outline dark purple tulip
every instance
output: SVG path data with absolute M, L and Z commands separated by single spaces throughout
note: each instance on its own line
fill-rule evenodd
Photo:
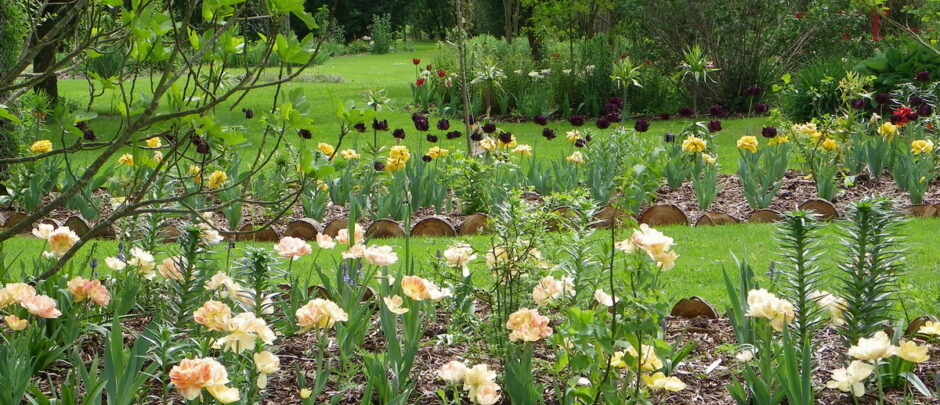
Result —
M 720 105 L 714 105 L 709 108 L 709 114 L 713 117 L 722 117 L 725 115 L 725 111 L 723 107 Z
M 374 170 L 378 171 L 382 171 L 385 169 L 385 165 L 384 163 L 380 161 L 376 161 L 373 166 Z
M 577 114 L 570 116 L 568 120 L 573 126 L 577 126 L 578 127 L 582 126 L 585 122 L 584 116 Z
M 931 106 L 927 103 L 923 103 L 918 107 L 917 111 L 917 115 L 924 118 L 929 117 L 933 114 L 933 110 Z
M 377 119 L 373 119 L 372 127 L 374 130 L 383 131 L 387 131 L 389 128 L 387 120 L 378 121 Z
M 664 135 L 664 142 L 668 143 L 672 143 L 674 142 L 676 138 L 676 134 L 675 134 L 671 132 L 666 132 Z
M 501 143 L 506 144 L 508 144 L 512 142 L 513 136 L 511 132 L 500 132 L 497 137 Z
M 760 95 L 763 91 L 763 89 L 759 86 L 755 84 L 756 85 L 751 85 L 746 87 L 745 90 L 745 94 L 752 97 L 755 96 Z
M 662 113 L 658 115 L 658 116 L 660 120 L 668 120 L 671 118 L 671 114 L 667 113 Z
M 610 122 L 615 123 L 619 123 L 622 121 L 622 117 L 620 113 L 620 112 L 615 111 L 607 114 L 605 118 Z
M 243 108 L 242 111 L 244 113 L 245 119 L 252 119 L 253 117 L 253 110 L 249 108 Z
M 432 161 L 432 157 L 428 155 L 423 155 L 421 159 L 425 162 L 430 162 Z
M 758 114 L 762 114 L 767 113 L 768 110 L 769 112 L 769 105 L 765 103 L 758 103 L 754 108 L 754 112 Z
M 311 139 L 312 137 L 312 132 L 308 129 L 302 129 L 298 130 L 298 135 L 304 139 Z
M 600 117 L 596 122 L 597 127 L 600 129 L 606 129 L 610 127 L 610 122 L 604 117 Z
M 411 118 L 413 122 L 417 121 L 421 119 L 426 119 L 425 117 L 417 113 L 413 113 Z
M 202 143 L 197 145 L 196 149 L 197 153 L 202 154 L 208 154 L 210 150 L 209 145 L 206 141 Z
M 720 120 L 711 120 L 707 125 L 708 130 L 712 133 L 714 133 L 722 130 L 722 125 Z
M 535 124 L 543 126 L 547 125 L 547 119 L 544 115 L 538 114 L 532 118 L 532 120 Z
M 353 127 L 356 131 L 360 133 L 364 133 L 367 129 L 366 125 L 362 122 L 358 122 L 360 123 L 356 123 Z
M 619 108 L 623 107 L 624 103 L 620 98 L 616 97 L 611 97 L 608 99 L 608 103 L 614 105 L 619 109 Z
M 648 131 L 650 125 L 648 121 L 641 119 L 640 119 L 635 122 L 634 128 L 636 132 L 644 132 Z
M 678 115 L 683 116 L 681 117 L 691 118 L 695 116 L 695 111 L 691 108 L 687 106 L 681 106 L 678 110 Z
M 406 134 L 403 128 L 398 128 L 394 130 L 392 134 L 394 138 L 401 140 L 405 139 Z
M 875 101 L 878 103 L 883 105 L 888 103 L 891 101 L 891 97 L 889 94 L 885 93 L 878 93 L 875 97 Z
M 606 103 L 603 110 L 605 113 L 609 113 L 619 111 L 620 106 L 619 108 L 616 104 L 611 103 L 607 102 L 609 103 Z
M 586 145 L 586 141 L 583 139 L 580 138 L 575 141 L 574 146 L 578 148 L 582 148 Z
M 916 96 L 911 96 L 909 99 L 909 105 L 912 107 L 916 107 L 920 105 L 924 102 L 924 98 L 914 95 Z
M 489 134 L 490 133 L 494 133 L 496 130 L 496 125 L 492 123 L 485 123 L 482 128 L 484 132 L 485 133 Z
M 770 138 L 774 138 L 778 135 L 778 131 L 777 128 L 773 127 L 763 127 L 761 133 L 763 137 L 770 139 Z
M 553 140 L 556 136 L 551 128 L 547 128 L 544 128 L 542 132 L 542 136 L 548 140 Z
M 472 141 L 476 141 L 478 142 L 482 140 L 483 138 L 483 134 L 479 132 L 473 131 L 475 132 L 471 133 L 470 138 Z
M 430 134 L 429 133 L 426 137 L 426 140 L 429 142 L 434 143 L 438 142 L 439 139 L 438 136 Z
M 853 109 L 859 110 L 864 109 L 866 104 L 865 100 L 860 98 L 857 98 L 850 101 L 850 104 Z
M 421 131 L 425 131 L 429 130 L 430 127 L 428 119 L 424 117 L 421 117 L 421 118 L 415 121 L 414 123 L 416 130 Z
M 450 128 L 450 124 L 448 120 L 446 119 L 442 119 L 437 122 L 437 126 L 436 126 L 438 130 L 445 131 L 449 129 Z
M 97 140 L 97 138 L 93 130 L 89 128 L 83 130 L 83 138 L 88 141 L 93 141 Z
M 459 138 L 462 134 L 461 132 L 457 131 L 451 131 L 446 134 L 446 138 L 449 139 L 455 139 Z
M 87 128 L 87 122 L 85 121 L 81 121 L 74 124 L 75 129 L 76 128 L 83 131 Z
M 930 79 L 930 72 L 926 71 L 920 71 L 922 72 L 917 72 L 915 75 L 916 80 L 922 82 L 928 82 Z
M 592 136 L 589 134 L 587 135 L 586 135 L 584 139 L 585 139 L 586 142 L 590 142 L 592 140 Z

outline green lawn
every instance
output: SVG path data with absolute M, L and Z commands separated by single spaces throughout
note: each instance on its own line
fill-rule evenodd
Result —
M 388 120 L 391 129 L 403 127 L 408 135 L 404 143 L 414 150 L 430 147 L 427 142 L 422 142 L 410 119 L 411 113 L 405 109 L 412 100 L 410 87 L 415 75 L 415 67 L 411 61 L 412 57 L 420 58 L 423 64 L 432 62 L 438 45 L 434 43 L 418 43 L 412 51 L 378 55 L 369 54 L 333 57 L 324 64 L 307 71 L 296 81 L 285 85 L 285 89 L 302 88 L 313 106 L 312 117 L 315 123 L 313 140 L 304 140 L 290 133 L 287 140 L 298 147 L 314 147 L 318 142 L 337 143 L 339 125 L 333 114 L 332 99 L 351 100 L 363 105 L 363 94 L 369 90 L 385 89 L 391 101 L 389 109 L 380 113 L 380 118 Z M 556 159 L 571 152 L 572 148 L 561 135 L 574 127 L 564 121 L 549 124 L 560 137 L 550 142 L 541 137 L 541 127 L 531 123 L 506 123 L 499 126 L 512 131 L 520 142 L 533 145 L 535 158 Z M 735 149 L 735 140 L 743 134 L 758 134 L 767 119 L 753 118 L 749 119 L 730 119 L 722 121 L 724 129 L 716 138 L 720 163 L 724 172 L 731 173 L 736 172 L 738 155 Z M 92 109 L 100 116 L 89 124 L 101 138 L 108 139 L 116 132 L 119 122 L 115 108 L 117 98 L 108 93 L 94 101 Z M 271 109 L 274 93 L 274 88 L 256 90 L 237 107 L 229 113 L 230 104 L 217 110 L 217 119 L 227 122 L 242 120 L 241 108 L 250 108 L 258 112 Z M 88 97 L 87 81 L 69 78 L 59 82 L 60 94 L 77 105 L 86 106 Z M 694 121 L 690 120 L 653 120 L 649 132 L 640 135 L 660 139 L 666 131 L 677 131 Z M 366 134 L 358 135 L 344 141 L 344 147 L 355 147 L 358 142 L 372 142 L 371 128 Z M 440 134 L 441 141 L 438 146 L 459 150 L 465 147 L 466 139 L 447 140 Z M 80 154 L 75 157 L 78 164 L 91 160 L 95 155 Z M 383 134 L 382 139 L 385 144 L 392 144 L 391 132 Z M 591 120 L 583 127 L 598 131 Z M 462 129 L 458 120 L 452 120 L 453 129 Z M 138 88 L 150 88 L 148 83 L 138 83 Z M 630 128 L 634 127 L 631 121 L 622 124 Z M 433 127 L 438 117 L 431 117 Z M 53 137 L 53 142 L 62 143 Z
M 662 231 L 676 240 L 675 250 L 680 256 L 674 269 L 666 273 L 664 285 L 671 302 L 693 295 L 701 296 L 722 310 L 727 305 L 721 272 L 724 267 L 736 275 L 736 268 L 732 255 L 747 260 L 764 279 L 776 251 L 773 224 L 743 224 L 697 228 L 682 226 L 663 227 Z M 902 226 L 907 252 L 907 262 L 900 286 L 905 308 L 914 315 L 933 313 L 940 298 L 940 251 L 934 248 L 940 223 L 940 218 L 914 219 Z M 32 258 L 38 258 L 43 247 L 43 241 L 30 237 L 17 237 L 3 243 L 4 267 L 16 272 L 36 273 L 37 271 L 24 263 L 32 263 Z M 444 278 L 442 274 L 434 274 L 435 251 L 444 249 L 457 239 L 451 238 L 412 238 L 411 243 L 420 274 L 438 279 Z M 820 260 L 820 264 L 826 271 L 824 286 L 832 286 L 838 271 L 832 265 L 839 244 L 835 225 L 826 225 L 821 245 L 827 250 Z M 93 257 L 100 259 L 116 254 L 117 241 L 103 240 L 86 246 L 72 261 L 72 271 L 79 271 L 81 266 Z M 318 264 L 330 268 L 339 260 L 339 250 L 325 251 L 314 249 L 322 253 L 307 256 L 293 264 L 292 271 L 299 276 L 313 276 L 314 255 Z M 485 284 L 489 276 L 482 255 L 471 266 L 478 283 Z M 486 235 L 460 239 L 483 251 L 490 245 Z M 562 259 L 560 250 L 543 248 L 542 252 L 553 264 Z M 215 264 L 221 270 L 227 266 L 226 249 L 219 247 Z M 394 246 L 402 259 L 404 239 L 376 241 Z M 176 248 L 172 245 L 163 245 L 156 255 L 158 261 L 170 255 Z M 272 247 L 270 243 L 240 243 L 236 248 L 247 246 Z M 564 243 L 565 235 L 557 232 L 550 237 Z M 607 238 L 606 230 L 595 236 Z M 13 261 L 18 256 L 25 260 Z M 621 231 L 623 239 L 627 234 Z

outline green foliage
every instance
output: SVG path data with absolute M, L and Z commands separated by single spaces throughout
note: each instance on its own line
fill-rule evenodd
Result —
M 394 39 L 391 23 L 391 17 L 388 13 L 383 15 L 373 15 L 372 24 L 372 45 L 370 51 L 371 53 L 380 54 L 388 53 L 393 45 Z
M 817 262 L 821 254 L 820 245 L 818 241 L 818 232 L 821 226 L 811 211 L 794 211 L 784 214 L 783 220 L 778 227 L 777 241 L 781 249 L 779 265 L 781 277 L 778 283 L 780 292 L 794 307 L 794 323 L 796 344 L 802 348 L 808 345 L 813 336 L 813 331 L 818 328 L 820 307 L 813 300 L 814 294 L 819 288 L 822 271 Z
M 757 149 L 757 152 L 751 152 L 739 148 L 740 156 L 738 170 L 738 177 L 742 185 L 747 202 L 752 209 L 760 209 L 768 207 L 783 184 L 782 180 L 789 161 L 791 147 L 789 142 Z
M 846 77 L 846 62 L 840 58 L 830 58 L 817 60 L 801 68 L 795 72 L 784 79 L 784 87 L 781 95 L 780 108 L 787 117 L 796 122 L 805 122 L 821 115 L 835 113 L 843 104 L 839 87 L 839 81 Z
M 902 221 L 891 208 L 889 200 L 883 199 L 870 199 L 851 205 L 846 222 L 839 227 L 843 235 L 841 240 L 840 259 L 837 265 L 841 273 L 838 278 L 840 296 L 846 300 L 844 312 L 845 324 L 838 329 L 846 346 L 854 344 L 862 337 L 867 337 L 885 328 L 884 322 L 891 319 L 891 311 L 895 302 L 896 281 L 902 268 L 903 251 L 897 236 L 898 228 Z
M 25 3 L 17 1 L 4 1 L 0 6 L 0 43 L 5 44 L 0 50 L 0 71 L 7 71 L 16 62 L 24 44 L 25 44 L 24 37 L 30 27 L 25 8 Z
M 874 83 L 875 91 L 890 93 L 903 84 L 914 82 L 918 72 L 929 72 L 932 78 L 940 76 L 940 53 L 918 42 L 911 40 L 897 46 L 886 49 L 873 56 L 860 62 L 855 66 L 855 70 L 863 74 L 875 76 Z

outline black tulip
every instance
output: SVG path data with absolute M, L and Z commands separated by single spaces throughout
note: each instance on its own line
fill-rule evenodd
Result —
M 432 161 L 432 157 L 428 155 L 423 155 L 421 159 L 425 162 L 430 162 Z
M 312 132 L 308 129 L 299 129 L 298 132 L 299 136 L 303 138 L 304 139 L 311 139 L 312 137 Z
M 916 107 L 921 105 L 924 101 L 923 97 L 918 96 L 914 95 L 916 96 L 911 96 L 909 99 L 909 105 L 912 107 Z
M 922 82 L 928 82 L 930 79 L 930 72 L 926 71 L 920 71 L 922 72 L 917 72 L 915 75 L 916 80 Z
M 442 119 L 438 121 L 436 126 L 438 130 L 445 131 L 449 129 L 450 128 L 450 124 L 448 120 L 446 119 Z
M 648 131 L 650 124 L 647 120 L 640 119 L 635 122 L 634 129 L 638 132 L 644 132 Z
M 249 108 L 243 108 L 242 111 L 243 112 L 246 119 L 252 119 L 254 115 L 253 114 L 253 110 Z
M 889 94 L 885 93 L 878 93 L 875 97 L 875 101 L 882 105 L 887 104 L 891 101 L 891 98 Z
M 658 117 L 662 120 L 668 120 L 671 118 L 671 114 L 667 113 L 660 113 Z
M 372 127 L 374 130 L 383 131 L 387 131 L 389 128 L 387 120 L 378 121 L 377 119 L 373 119 Z
M 622 117 L 620 113 L 621 112 L 615 111 L 607 114 L 606 117 L 607 120 L 612 123 L 619 123 L 622 121 Z
M 483 138 L 483 134 L 479 132 L 473 131 L 475 132 L 471 133 L 470 138 L 472 141 L 476 141 L 478 142 L 482 140 Z
M 574 126 L 580 127 L 580 126 L 584 125 L 585 121 L 584 115 L 576 114 L 569 117 L 568 121 Z
M 83 121 L 81 121 L 74 124 L 75 129 L 76 128 L 83 131 L 84 130 L 87 128 L 87 122 Z
M 917 114 L 921 117 L 925 117 L 923 118 L 929 117 L 933 114 L 933 110 L 931 106 L 926 103 L 924 103 L 919 106 L 918 105 Z
M 377 171 L 382 171 L 385 169 L 385 165 L 384 163 L 380 161 L 376 161 L 373 166 L 374 170 Z
M 398 128 L 394 130 L 392 134 L 394 138 L 401 140 L 405 139 L 405 134 L 406 136 L 404 129 L 400 128 Z
M 584 139 L 580 138 L 575 141 L 574 146 L 578 148 L 582 148 L 586 145 L 586 141 Z
M 856 98 L 856 99 L 851 100 L 850 104 L 853 109 L 860 110 L 865 108 L 865 100 L 864 100 L 860 98 Z
M 426 140 L 429 142 L 434 143 L 438 142 L 438 136 L 430 134 L 429 133 L 426 137 Z
M 556 136 L 551 128 L 547 128 L 543 128 L 542 132 L 542 136 L 548 140 L 553 140 Z
M 203 143 L 197 145 L 196 149 L 197 153 L 202 154 L 208 154 L 210 150 L 209 148 L 209 144 L 207 142 L 203 142 Z
M 617 97 L 610 97 L 607 103 L 612 105 L 616 107 L 617 109 L 622 108 L 624 104 L 623 100 Z
M 353 127 L 356 131 L 360 133 L 364 133 L 367 129 L 366 125 L 362 122 L 358 122 L 360 123 L 356 123 Z
M 83 138 L 88 141 L 93 141 L 97 140 L 97 138 L 93 130 L 89 128 L 83 130 Z
M 538 114 L 532 118 L 533 122 L 539 125 L 543 126 L 547 125 L 547 119 L 544 115 Z
M 770 138 L 774 138 L 778 135 L 778 131 L 777 128 L 773 127 L 763 127 L 761 133 L 762 137 L 770 139 Z
M 754 112 L 758 114 L 763 114 L 768 112 L 769 110 L 769 105 L 765 103 L 758 103 L 754 108 Z
M 695 111 L 691 108 L 687 106 L 682 106 L 677 111 L 678 115 L 683 116 L 681 117 L 691 118 L 695 116 Z
M 720 120 L 711 120 L 707 125 L 708 130 L 713 133 L 717 132 L 722 130 L 722 125 Z
M 464 122 L 468 125 L 474 125 L 475 123 L 475 119 L 472 115 L 468 115 L 465 119 Z
M 425 117 L 417 113 L 413 113 L 411 117 L 412 121 L 414 122 L 420 119 L 424 119 Z
M 592 140 L 592 136 L 589 134 L 587 135 L 586 135 L 584 139 L 585 139 L 586 142 L 590 142 Z
M 429 130 L 430 127 L 429 122 L 427 118 L 423 118 L 416 121 L 415 122 L 415 128 L 419 131 L 425 131 Z
M 725 112 L 724 108 L 720 105 L 714 105 L 709 108 L 709 114 L 713 117 L 724 117 L 725 113 Z
M 606 119 L 606 117 L 600 117 L 596 122 L 597 127 L 600 129 L 605 129 L 609 128 L 611 124 L 609 120 Z
M 488 134 L 493 133 L 496 131 L 496 125 L 492 123 L 485 123 L 482 128 L 483 132 Z
M 745 88 L 745 94 L 749 96 L 755 96 L 760 95 L 763 91 L 763 89 L 759 86 L 755 84 L 756 85 L 751 85 Z
M 511 132 L 500 132 L 498 135 L 498 140 L 504 144 L 508 144 L 512 142 L 513 136 Z
M 461 132 L 457 131 L 451 131 L 446 134 L 447 139 L 455 139 L 459 138 L 462 134 Z
M 664 135 L 664 142 L 668 143 L 672 143 L 674 142 L 676 138 L 676 134 L 675 134 L 671 132 L 666 132 Z

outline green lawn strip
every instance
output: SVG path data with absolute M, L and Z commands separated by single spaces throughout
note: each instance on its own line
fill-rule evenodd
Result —
M 287 141 L 298 148 L 313 147 L 320 141 L 336 145 L 339 127 L 333 113 L 333 99 L 352 100 L 363 106 L 363 94 L 369 90 L 385 89 L 391 101 L 388 109 L 379 113 L 379 118 L 388 120 L 390 128 L 405 128 L 407 135 L 404 143 L 417 154 L 432 146 L 415 130 L 406 107 L 412 100 L 410 85 L 414 80 L 415 67 L 411 62 L 412 57 L 421 58 L 422 66 L 432 62 L 437 43 L 418 43 L 413 51 L 376 55 L 369 54 L 333 57 L 321 66 L 314 67 L 296 81 L 286 84 L 283 91 L 288 91 L 293 88 L 302 88 L 311 102 L 314 138 L 310 140 L 304 140 L 294 134 L 288 134 Z M 542 128 L 529 122 L 499 124 L 501 128 L 512 131 L 520 143 L 534 146 L 534 158 L 556 160 L 570 153 L 574 148 L 564 140 L 563 133 L 574 128 L 566 120 L 549 123 L 559 137 L 552 141 L 546 141 L 541 135 Z M 766 123 L 766 118 L 723 119 L 723 130 L 716 136 L 717 152 L 723 172 L 732 173 L 737 170 L 738 153 L 735 149 L 735 141 L 742 135 L 756 135 Z M 89 123 L 101 140 L 112 139 L 120 124 L 114 107 L 119 103 L 109 93 L 95 100 L 91 108 L 100 115 Z M 256 90 L 231 112 L 227 106 L 217 109 L 217 119 L 226 122 L 237 122 L 244 119 L 240 108 L 250 108 L 258 112 L 271 109 L 275 90 L 270 88 Z M 87 82 L 79 79 L 66 79 L 59 82 L 61 96 L 83 107 L 88 97 Z M 666 131 L 676 132 L 693 122 L 709 120 L 707 116 L 693 120 L 653 120 L 649 131 L 640 135 L 660 139 Z M 433 133 L 442 140 L 436 145 L 453 150 L 465 150 L 466 139 L 446 140 L 442 131 L 433 128 L 439 117 L 431 116 Z M 344 142 L 344 147 L 359 147 L 372 141 L 371 128 L 367 133 L 351 135 Z M 79 166 L 91 161 L 98 154 L 94 151 L 75 153 L 74 162 Z M 598 130 L 591 121 L 581 128 L 595 133 L 610 133 L 614 129 Z M 380 134 L 381 142 L 387 146 L 395 143 L 390 132 Z M 324 76 L 342 78 L 340 82 L 326 81 L 309 81 Z M 30 134 L 26 136 L 28 144 L 49 134 Z M 148 80 L 138 79 L 138 92 L 149 88 Z M 246 135 L 249 140 L 257 140 L 259 134 L 250 130 Z M 463 130 L 459 120 L 452 120 L 452 129 Z M 625 121 L 623 125 L 632 129 L 634 121 Z M 62 143 L 57 135 L 52 137 L 53 143 Z M 271 69 L 265 74 L 276 74 L 276 70 Z
M 677 245 L 673 249 L 680 254 L 675 268 L 664 275 L 664 283 L 669 303 L 688 296 L 701 296 L 723 312 L 727 304 L 721 272 L 724 267 L 733 275 L 737 272 L 732 255 L 745 259 L 752 265 L 764 284 L 768 283 L 767 274 L 772 261 L 776 259 L 777 246 L 773 239 L 775 226 L 766 224 L 737 224 L 724 226 L 695 228 L 682 226 L 662 227 L 662 231 L 675 239 Z M 907 252 L 907 264 L 899 287 L 904 307 L 897 309 L 915 316 L 933 312 L 940 297 L 940 277 L 940 250 L 934 248 L 940 225 L 940 218 L 911 219 L 902 226 Z M 443 278 L 454 279 L 455 273 L 441 274 L 435 254 L 456 241 L 468 242 L 480 251 L 488 248 L 491 236 L 451 238 L 411 238 L 410 244 L 421 275 L 438 279 Z M 30 237 L 14 237 L 3 244 L 5 268 L 15 274 L 24 272 L 34 274 L 39 271 L 32 268 L 33 258 L 38 259 L 43 247 L 43 241 Z M 314 247 L 316 253 L 301 258 L 292 265 L 292 272 L 302 279 L 317 281 L 313 268 L 314 260 L 329 274 L 340 259 L 340 249 L 324 251 Z M 824 229 L 820 242 L 826 250 L 818 262 L 824 270 L 824 288 L 833 288 L 838 274 L 833 261 L 839 246 L 837 227 L 830 223 Z M 72 261 L 67 271 L 76 271 L 91 258 L 92 248 L 99 261 L 99 272 L 103 269 L 102 258 L 117 254 L 117 241 L 101 240 L 88 245 Z M 486 285 L 489 278 L 482 253 L 471 266 L 477 284 Z M 229 259 L 227 251 L 221 244 L 217 247 L 212 264 L 222 271 Z M 369 242 L 394 246 L 400 260 L 404 260 L 404 239 L 388 239 Z M 162 245 L 155 255 L 158 261 L 168 256 L 177 249 L 173 244 Z M 561 259 L 559 251 L 544 246 L 541 251 L 553 263 Z M 271 248 L 271 243 L 238 242 L 236 249 L 247 246 Z M 599 230 L 594 238 L 609 238 L 608 230 Z M 563 234 L 554 234 L 552 239 L 565 240 Z M 627 238 L 627 232 L 621 229 L 619 239 Z M 231 259 L 239 254 L 236 250 Z M 17 256 L 22 260 L 14 261 Z

